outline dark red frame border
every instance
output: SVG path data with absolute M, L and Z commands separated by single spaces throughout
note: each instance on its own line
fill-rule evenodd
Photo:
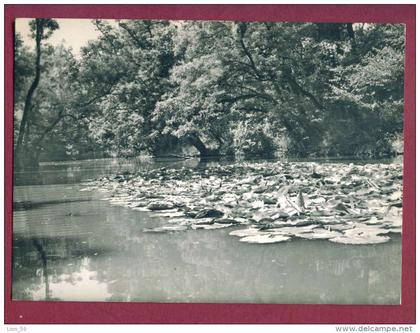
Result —
M 71 323 L 75 324 L 90 323 L 213 323 L 330 324 L 415 324 L 415 104 L 415 5 L 5 5 L 5 183 L 5 323 L 14 324 Z M 11 301 L 12 213 L 13 110 L 13 21 L 19 17 L 88 18 L 187 19 L 265 21 L 360 22 L 397 23 L 406 23 L 406 69 L 405 84 L 404 145 L 404 175 L 403 214 L 404 232 L 402 238 L 402 304 L 397 306 L 359 305 L 291 305 L 265 304 L 210 304 L 164 303 L 75 302 Z

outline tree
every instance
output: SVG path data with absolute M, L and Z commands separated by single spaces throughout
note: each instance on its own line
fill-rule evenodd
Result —
M 352 45 L 353 49 L 348 48 L 341 56 L 340 64 L 335 68 L 335 77 L 331 84 L 331 88 L 328 96 L 329 110 L 324 121 L 326 142 L 323 149 L 330 149 L 330 153 L 344 155 L 353 155 L 358 154 L 378 156 L 391 154 L 393 141 L 402 136 L 404 84 L 404 27 L 400 25 L 376 25 L 356 25 L 355 30 L 355 39 Z
M 77 156 L 79 150 L 93 149 L 94 145 L 84 138 L 88 138 L 88 131 L 86 120 L 88 105 L 84 103 L 80 80 L 80 65 L 73 55 L 71 50 L 60 45 L 54 48 L 50 47 L 45 49 L 44 60 L 44 65 L 45 73 L 42 81 L 40 82 L 37 93 L 33 100 L 34 106 L 32 128 L 28 140 L 31 146 L 37 161 L 41 153 L 49 155 L 49 158 L 60 159 L 65 159 L 71 156 Z M 63 81 L 56 78 L 65 78 Z
M 19 118 L 19 111 L 23 110 L 25 99 L 25 94 L 30 84 L 30 80 L 33 76 L 34 71 L 32 59 L 32 55 L 28 49 L 28 48 L 24 46 L 23 41 L 20 35 L 16 34 L 15 38 L 14 51 L 14 101 L 15 105 L 14 112 L 14 141 L 15 145 L 19 134 L 19 124 L 21 116 Z
M 50 37 L 54 30 L 59 29 L 58 23 L 52 19 L 36 19 L 30 22 L 30 25 L 32 36 L 35 40 L 36 46 L 35 69 L 35 76 L 27 92 L 24 105 L 22 117 L 19 128 L 19 132 L 15 152 L 18 160 L 17 166 L 19 167 L 23 166 L 22 160 L 30 151 L 23 151 L 24 139 L 29 125 L 32 108 L 32 99 L 40 81 L 41 75 L 41 69 L 42 41 Z
M 143 153 L 158 154 L 186 144 L 195 147 L 201 156 L 232 154 L 272 156 L 279 153 L 296 156 L 329 155 L 339 156 L 360 154 L 377 155 L 392 153 L 393 141 L 402 136 L 404 54 L 404 31 L 402 25 L 335 23 L 315 23 L 196 21 L 179 22 L 134 20 L 110 21 L 97 20 L 93 22 L 101 35 L 82 49 L 81 59 L 76 59 L 68 48 L 47 46 L 43 48 L 43 63 L 27 61 L 34 56 L 16 40 L 16 109 L 24 109 L 16 146 L 27 145 L 36 161 L 41 152 L 66 158 L 69 154 L 75 158 L 89 150 L 97 150 L 113 156 L 132 156 Z M 40 42 L 35 57 L 41 50 Z M 44 142 L 55 142 L 54 147 Z M 31 75 L 38 79 L 30 82 Z M 40 80 L 41 68 L 44 80 Z
M 60 45 L 54 47 L 45 44 L 42 51 L 42 77 L 39 81 L 36 91 L 33 95 L 31 101 L 30 125 L 25 130 L 25 154 L 31 158 L 22 161 L 23 167 L 34 167 L 40 159 L 55 160 L 59 159 L 80 158 L 90 151 L 99 151 L 98 156 L 102 156 L 101 149 L 90 139 L 88 125 L 88 117 L 92 109 L 92 103 L 86 100 L 86 94 L 83 90 L 84 86 L 81 81 L 80 63 L 73 55 L 72 50 Z M 35 72 L 32 62 L 34 55 L 21 46 L 16 50 L 15 63 L 15 121 L 17 125 L 22 114 L 25 101 L 25 93 L 30 85 Z
M 182 59 L 173 70 L 171 78 L 174 89 L 159 102 L 155 111 L 157 122 L 166 124 L 162 130 L 178 137 L 193 137 L 195 141 L 213 141 L 217 147 L 216 151 L 225 150 L 232 146 L 233 135 L 238 123 L 269 123 L 276 128 L 278 133 L 283 133 L 283 128 L 287 128 L 293 133 L 293 118 L 299 111 L 295 104 L 300 104 L 321 111 L 321 103 L 311 90 L 315 83 L 315 78 L 310 78 L 313 82 L 307 80 L 307 74 L 299 68 L 301 59 L 301 38 L 308 30 L 306 25 L 278 23 L 274 24 L 222 22 L 189 22 L 178 29 L 176 48 Z M 195 143 L 203 156 L 213 150 L 201 148 Z M 262 132 L 260 139 L 264 141 L 269 131 Z
M 153 128 L 151 121 L 151 116 L 157 102 L 168 87 L 167 82 L 169 71 L 174 62 L 172 50 L 172 35 L 174 27 L 166 21 L 120 21 L 115 25 L 99 20 L 94 23 L 101 33 L 101 37 L 84 48 L 82 58 L 82 79 L 87 100 L 93 99 L 96 111 L 90 115 L 90 128 L 92 137 L 109 152 L 121 156 L 131 156 L 143 151 L 153 151 L 158 139 L 152 136 Z
M 281 142 L 288 142 L 288 154 L 304 156 L 312 154 L 350 155 L 369 152 L 364 147 L 375 147 L 373 154 L 389 151 L 388 136 L 401 132 L 403 87 L 403 32 L 398 25 L 375 25 L 287 23 L 206 22 L 189 22 L 181 25 L 175 38 L 175 51 L 180 60 L 172 70 L 171 81 L 173 89 L 164 96 L 155 109 L 156 124 L 161 125 L 160 132 L 172 134 L 180 138 L 189 137 L 203 155 L 226 150 L 233 145 L 238 150 L 257 152 L 260 146 L 260 153 L 267 155 Z M 217 149 L 207 149 L 204 143 L 212 143 Z M 376 108 L 382 111 L 372 111 Z

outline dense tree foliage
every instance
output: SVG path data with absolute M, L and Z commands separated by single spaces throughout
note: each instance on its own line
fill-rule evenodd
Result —
M 154 143 L 152 117 L 153 111 L 157 102 L 169 87 L 169 72 L 173 63 L 172 28 L 167 21 L 152 22 L 148 21 L 126 21 L 113 25 L 97 20 L 96 26 L 102 34 L 99 39 L 89 44 L 83 51 L 83 55 L 81 60 L 83 81 L 87 83 L 85 90 L 96 99 L 96 110 L 90 116 L 91 122 L 89 126 L 93 138 L 103 146 L 106 151 L 120 155 L 133 155 L 143 151 L 152 150 Z
M 214 138 L 220 143 L 246 153 L 269 153 L 283 141 L 287 141 L 287 152 L 298 155 L 319 154 L 350 155 L 362 152 L 373 154 L 385 152 L 389 147 L 389 138 L 402 131 L 403 91 L 403 27 L 373 25 L 367 26 L 359 25 L 349 31 L 349 25 L 319 25 L 311 24 L 271 23 L 193 22 L 186 25 L 178 36 L 178 51 L 183 53 L 182 61 L 174 68 L 171 77 L 176 86 L 158 106 L 155 112 L 163 114 L 166 130 L 181 136 L 192 132 Z M 336 34 L 324 34 L 333 29 L 339 30 Z
M 187 145 L 193 145 L 202 156 L 218 154 L 317 156 L 331 155 L 336 156 L 361 155 L 378 156 L 391 154 L 400 149 L 396 145 L 402 138 L 404 79 L 404 25 L 333 23 L 280 23 L 212 21 L 97 21 L 93 22 L 102 35 L 84 47 L 80 58 L 75 58 L 70 50 L 60 47 L 44 46 L 42 63 L 37 60 L 38 48 L 33 55 L 17 36 L 15 51 L 15 99 L 17 112 L 30 109 L 32 114 L 23 143 L 39 156 L 39 152 L 49 149 L 52 156 L 59 151 L 77 158 L 90 149 L 109 155 L 130 156 L 144 153 L 159 154 Z M 24 99 L 37 77 L 39 82 L 29 107 Z M 23 117 L 16 117 L 16 128 L 22 128 Z M 44 145 L 52 139 L 56 148 Z M 50 26 L 50 32 L 58 27 Z
M 26 163 L 39 160 L 42 155 L 55 159 L 65 159 L 72 155 L 79 155 L 96 144 L 88 135 L 88 120 L 84 117 L 84 98 L 81 94 L 82 88 L 79 78 L 79 65 L 70 50 L 61 46 L 54 48 L 46 44 L 43 49 L 43 55 L 41 65 L 41 77 L 31 100 L 30 116 L 28 118 L 28 124 L 25 130 L 24 151 Z M 22 120 L 25 103 L 25 90 L 30 84 L 36 68 L 30 64 L 31 53 L 21 45 L 17 45 L 15 62 L 16 66 L 15 75 L 15 140 L 18 140 L 18 124 Z

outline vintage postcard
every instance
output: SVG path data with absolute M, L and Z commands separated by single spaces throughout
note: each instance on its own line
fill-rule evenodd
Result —
M 13 204 L 11 297 L 13 301 L 169 303 L 359 305 L 402 305 L 402 236 L 406 231 L 403 216 L 403 186 L 406 24 L 356 20 L 345 22 L 214 19 L 144 19 L 58 18 L 53 16 L 17 18 L 14 22 Z

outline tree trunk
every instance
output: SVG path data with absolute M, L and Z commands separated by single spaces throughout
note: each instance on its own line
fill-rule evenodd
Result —
M 205 145 L 201 140 L 197 134 L 190 134 L 185 137 L 185 141 L 189 144 L 193 146 L 200 152 L 200 156 L 203 157 L 217 156 L 219 153 L 218 149 L 208 149 Z
M 15 155 L 16 153 L 17 167 L 19 168 L 23 168 L 24 156 L 26 153 L 23 148 L 24 142 L 25 133 L 28 125 L 33 95 L 35 91 L 39 84 L 41 71 L 40 67 L 41 55 L 41 42 L 43 31 L 42 23 L 37 20 L 36 29 L 36 49 L 35 72 L 35 76 L 26 96 L 22 118 L 19 129 L 18 139 L 17 141 Z

